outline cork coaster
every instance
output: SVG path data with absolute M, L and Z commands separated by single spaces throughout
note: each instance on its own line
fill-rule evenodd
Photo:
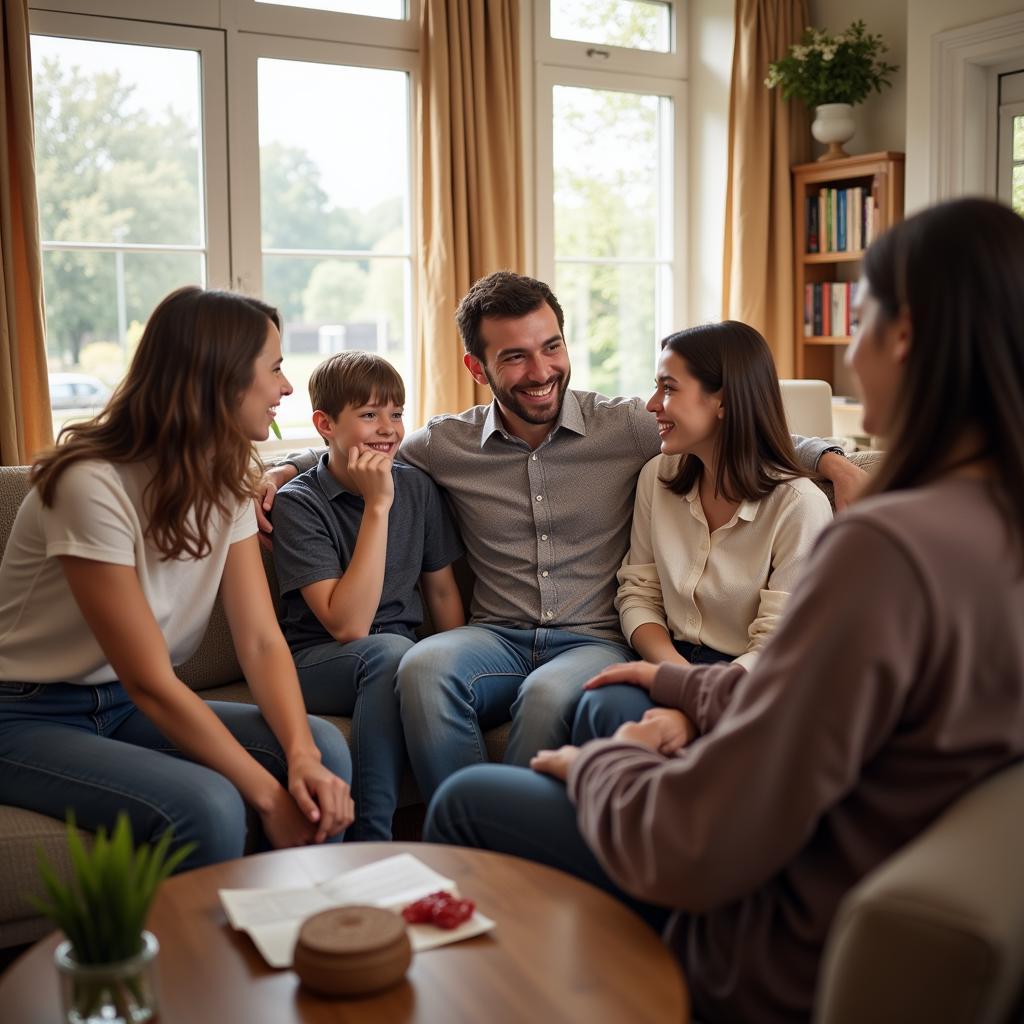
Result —
M 397 914 L 377 907 L 356 905 L 331 909 L 312 916 L 301 927 L 292 963 L 303 984 L 319 993 L 329 995 L 359 995 L 385 988 L 401 980 L 411 961 L 412 952 L 403 919 Z

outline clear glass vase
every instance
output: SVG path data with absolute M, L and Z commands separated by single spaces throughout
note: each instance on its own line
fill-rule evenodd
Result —
M 139 953 L 130 958 L 110 964 L 80 964 L 74 957 L 71 942 L 66 940 L 57 947 L 54 956 L 60 978 L 64 1020 L 69 1024 L 143 1024 L 157 1019 L 159 997 L 157 979 L 158 941 L 149 931 L 143 931 L 142 936 L 143 945 Z

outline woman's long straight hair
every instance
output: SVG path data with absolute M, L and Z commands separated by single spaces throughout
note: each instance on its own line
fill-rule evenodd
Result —
M 211 549 L 208 534 L 212 511 L 227 515 L 254 493 L 259 471 L 252 461 L 253 445 L 239 422 L 239 403 L 254 379 L 255 361 L 265 346 L 270 325 L 280 323 L 276 309 L 258 300 L 241 295 L 189 286 L 177 290 L 163 299 L 150 316 L 127 374 L 105 407 L 94 419 L 62 428 L 56 446 L 37 460 L 32 475 L 44 505 L 52 506 L 61 474 L 73 463 L 90 459 L 119 463 L 148 462 L 153 472 L 144 494 L 147 537 L 165 558 L 202 557 Z
M 1018 538 L 1024 523 L 1024 220 L 1010 209 L 989 199 L 971 198 L 944 202 L 909 218 L 879 237 L 866 252 L 862 269 L 870 293 L 879 304 L 882 316 L 890 320 L 905 311 L 910 320 L 911 340 L 886 458 L 868 486 L 870 494 L 922 485 L 946 472 L 951 448 L 973 431 L 980 439 L 979 455 L 989 459 L 996 469 L 1008 524 Z
M 774 362 L 768 345 L 758 331 L 741 322 L 727 321 L 716 324 L 699 325 L 670 335 L 662 341 L 662 349 L 676 353 L 708 394 L 720 393 L 725 412 L 715 445 L 715 492 L 732 501 L 758 500 L 768 494 L 782 479 L 809 476 L 798 464 L 788 429 Z M 674 493 L 687 494 L 700 477 L 704 468 L 698 459 L 685 457 L 673 479 L 663 481 Z

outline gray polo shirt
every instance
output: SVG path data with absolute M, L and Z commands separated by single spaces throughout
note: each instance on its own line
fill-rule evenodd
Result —
M 640 468 L 661 450 L 656 422 L 641 399 L 608 398 L 597 393 L 568 390 L 552 432 L 535 450 L 506 431 L 494 403 L 432 418 L 426 426 L 408 435 L 401 448 L 401 459 L 427 472 L 449 497 L 475 578 L 470 621 L 523 628 L 552 627 L 623 642 L 615 609 L 616 573 L 628 549 L 635 487 Z M 827 443 L 796 438 L 801 463 L 813 467 Z M 301 466 L 302 456 L 288 459 Z
M 281 626 L 292 651 L 328 642 L 332 639 L 301 596 L 301 587 L 323 580 L 340 578 L 352 559 L 364 508 L 363 498 L 346 490 L 329 472 L 326 452 L 316 465 L 282 487 L 273 506 L 273 551 L 282 604 Z M 419 470 L 396 461 L 392 467 L 395 496 L 389 515 L 385 572 L 382 593 L 370 632 L 394 633 L 416 639 L 414 630 L 422 623 L 423 611 L 417 583 L 421 573 L 439 570 L 462 555 L 463 550 L 447 507 L 433 481 Z

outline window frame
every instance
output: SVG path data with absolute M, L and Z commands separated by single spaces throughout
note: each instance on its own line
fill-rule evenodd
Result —
M 169 49 L 198 51 L 200 72 L 200 128 L 202 137 L 203 173 L 201 181 L 203 218 L 202 222 L 203 236 L 197 249 L 205 252 L 206 285 L 210 287 L 228 287 L 232 278 L 231 253 L 229 237 L 228 195 L 227 95 L 225 81 L 225 53 L 222 33 L 206 28 L 133 21 L 102 16 L 31 10 L 29 20 L 30 34 Z M 128 244 L 124 247 L 105 245 L 99 247 L 105 250 L 131 252 L 134 246 Z M 41 239 L 41 249 L 48 252 L 47 239 Z
M 554 283 L 557 259 L 554 247 L 554 167 L 553 89 L 556 85 L 664 96 L 672 101 L 671 157 L 662 175 L 662 197 L 671 197 L 672 225 L 668 257 L 658 254 L 648 262 L 656 266 L 667 264 L 671 282 L 667 294 L 661 294 L 655 309 L 655 337 L 651 339 L 652 351 L 656 354 L 659 339 L 687 322 L 687 280 L 686 211 L 687 177 L 685 125 L 686 119 L 687 85 L 683 80 L 658 77 L 627 76 L 597 70 L 539 65 L 536 70 L 535 89 L 535 162 L 536 174 L 535 231 L 537 272 L 541 279 Z M 608 262 L 637 263 L 636 259 L 610 260 Z M 663 124 L 662 142 L 666 142 Z
M 686 0 L 661 0 L 669 9 L 669 52 L 662 52 L 557 38 L 550 34 L 551 0 L 534 0 L 534 43 L 536 60 L 543 65 L 557 65 L 622 74 L 683 79 L 687 77 L 687 49 L 684 43 L 684 27 L 686 23 Z
M 229 183 L 231 214 L 232 250 L 235 255 L 233 285 L 238 290 L 262 296 L 263 249 L 262 245 L 258 107 L 258 59 L 265 58 L 397 71 L 408 74 L 408 110 L 407 139 L 409 195 L 409 321 L 406 327 L 406 364 L 413 367 L 418 307 L 416 256 L 418 243 L 417 206 L 419 195 L 415 169 L 418 159 L 415 125 L 415 95 L 419 72 L 419 54 L 395 48 L 371 48 L 328 41 L 301 39 L 245 32 L 228 41 L 233 53 L 229 62 L 229 149 L 232 154 Z M 410 421 L 416 422 L 418 398 L 413 388 L 407 410 Z M 285 442 L 285 447 L 296 447 L 295 438 Z M 365 256 L 373 258 L 370 249 Z

